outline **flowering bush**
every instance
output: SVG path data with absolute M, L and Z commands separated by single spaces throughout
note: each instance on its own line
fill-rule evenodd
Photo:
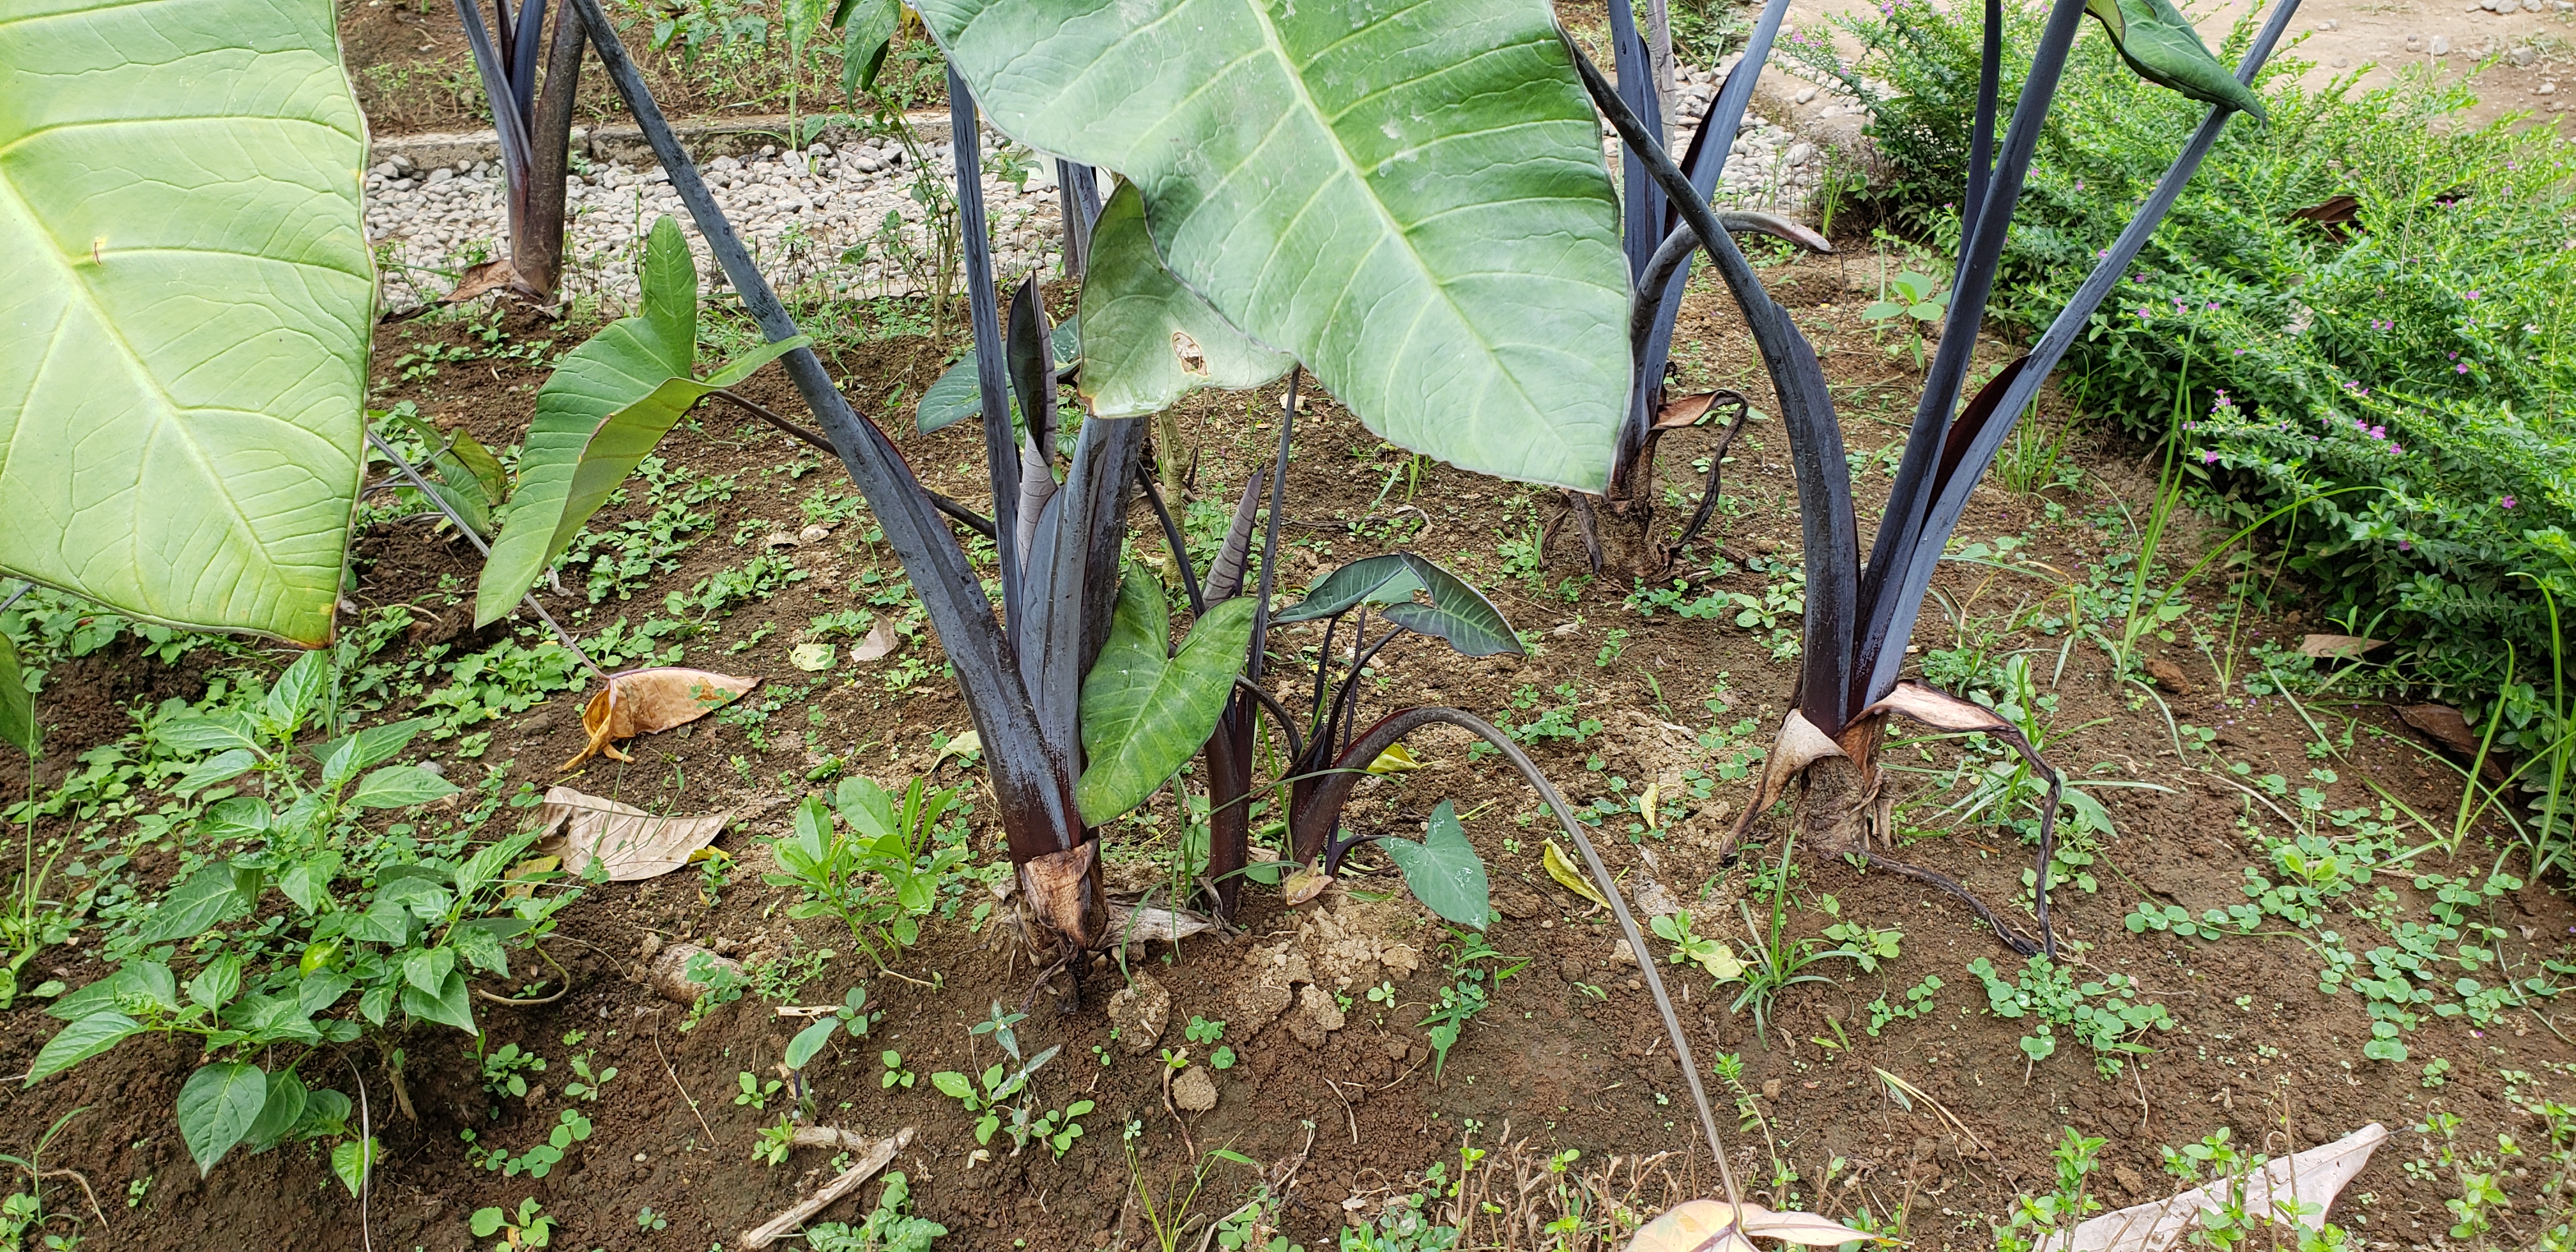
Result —
M 2305 64 L 2277 58 L 2262 80 L 2270 126 L 2230 125 L 2129 278 L 2067 359 L 2059 385 L 2079 405 L 2151 440 L 2178 434 L 2207 508 L 2246 523 L 2295 504 L 2272 530 L 2331 618 L 2353 633 L 2397 641 L 2400 672 L 2474 704 L 2507 687 L 2507 744 L 2542 741 L 2553 650 L 2550 603 L 2576 609 L 2576 235 L 2569 145 L 2543 126 L 2467 125 L 2468 89 L 2411 72 L 2388 88 L 2360 94 L 2343 81 L 2311 92 L 2296 85 Z M 1998 312 L 2027 326 L 2057 309 L 2202 117 L 2201 107 L 2143 83 L 2088 29 L 2017 215 Z M 1937 124 L 1965 137 L 1974 105 L 1945 84 L 1974 83 L 1975 26 L 1923 0 L 1895 0 L 1846 25 L 1868 52 L 1842 74 L 1883 99 L 1871 130 L 1915 214 L 1938 214 L 1964 178 L 1964 153 L 1907 137 Z M 2039 14 L 2026 0 L 2007 0 L 2027 29 Z M 2251 30 L 2240 24 L 2223 54 L 2233 59 Z

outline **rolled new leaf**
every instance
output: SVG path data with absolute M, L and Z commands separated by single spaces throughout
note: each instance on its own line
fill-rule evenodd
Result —
M 1176 655 L 1169 648 L 1170 614 L 1160 582 L 1141 565 L 1131 565 L 1123 578 L 1110 636 L 1083 682 L 1080 701 L 1081 738 L 1089 763 L 1077 784 L 1076 797 L 1084 822 L 1098 826 L 1138 806 L 1187 762 L 1209 738 L 1245 663 L 1255 602 L 1239 596 L 1212 607 L 1196 623 Z
M 315 647 L 329 641 L 361 469 L 362 408 L 376 294 L 358 177 L 367 160 L 364 125 L 342 64 L 332 4 L 319 0 L 60 0 L 0 6 L 0 270 L 0 542 L 0 567 L 153 621 L 192 628 L 253 631 Z
M 2149 81 L 2204 103 L 2245 112 L 2263 121 L 2268 117 L 2260 98 L 2209 51 L 2187 18 L 2168 0 L 2087 0 L 2086 8 L 2107 30 L 2125 63 Z
M 478 627 L 508 614 L 593 515 L 697 401 L 741 380 L 769 361 L 810 341 L 803 336 L 764 345 L 704 380 L 694 378 L 698 274 L 674 219 L 658 219 L 648 238 L 641 282 L 643 313 L 616 321 L 568 354 L 543 386 L 519 463 L 519 487 L 499 518 L 500 529 L 477 587 L 476 618 Z
M 1133 184 L 1120 184 L 1096 220 L 1082 293 L 1082 322 L 1086 326 L 1079 386 L 1095 417 L 1140 416 L 1160 412 L 1193 391 L 1212 387 L 1235 390 L 1257 387 L 1279 379 L 1295 363 L 1293 357 L 1250 339 L 1171 275 L 1159 258 L 1146 227 L 1143 199 Z
M 1631 379 L 1625 329 L 1629 277 L 1617 240 L 1618 211 L 1598 135 L 1548 6 L 1527 0 L 1367 0 L 1298 6 L 1202 0 L 1070 5 L 1044 0 L 924 0 L 915 6 L 996 127 L 1029 145 L 1123 174 L 1138 186 L 1159 256 L 1175 277 L 1250 337 L 1295 355 L 1375 433 L 1474 471 L 1597 493 L 1606 482 Z

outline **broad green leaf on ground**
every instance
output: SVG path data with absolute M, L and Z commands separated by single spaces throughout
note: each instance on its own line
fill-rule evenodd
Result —
M 642 282 L 643 313 L 615 322 L 568 354 L 539 391 L 536 410 L 519 462 L 519 486 L 499 519 L 500 530 L 477 589 L 476 618 L 478 626 L 507 615 L 595 512 L 697 401 L 748 376 L 769 361 L 809 341 L 803 337 L 764 345 L 702 381 L 695 378 L 697 274 L 676 221 L 666 216 L 657 221 L 648 236 Z
M 1170 613 L 1159 581 L 1141 566 L 1131 566 L 1122 582 L 1110 635 L 1083 683 L 1080 700 L 1081 733 L 1088 764 L 1077 784 L 1076 798 L 1085 822 L 1101 825 L 1138 806 L 1197 752 L 1213 729 L 1245 661 L 1252 624 L 1253 599 L 1241 596 L 1213 606 L 1197 621 L 1176 656 L 1169 649 Z
M 40 752 L 41 733 L 35 719 L 34 697 L 26 685 L 14 643 L 4 634 L 0 634 L 0 740 L 16 746 L 31 758 Z
M 348 797 L 348 803 L 358 807 L 377 809 L 401 808 L 434 801 L 454 794 L 460 789 L 440 775 L 418 766 L 396 765 L 381 768 L 368 775 Z
M 1376 841 L 1403 873 L 1408 889 L 1427 907 L 1446 920 L 1482 931 L 1491 922 L 1490 889 L 1483 863 L 1459 822 L 1453 802 L 1444 799 L 1434 807 L 1422 842 L 1390 837 Z
M 1261 386 L 1287 373 L 1295 358 L 1251 340 L 1178 282 L 1162 264 L 1147 233 L 1142 200 L 1133 184 L 1120 184 L 1103 207 L 1094 228 L 1081 295 L 1083 338 L 1079 386 L 1095 418 L 1141 416 L 1161 411 L 1192 391 L 1211 387 L 1238 390 Z
M 2087 8 L 2105 27 L 2126 64 L 2147 80 L 2201 102 L 2243 111 L 2262 121 L 2267 115 L 2261 100 L 2206 48 L 2188 18 L 2167 0 L 2088 0 Z
M 916 407 L 916 433 L 929 434 L 981 413 L 977 352 L 970 348 L 926 389 Z M 1077 315 L 1055 326 L 1050 335 L 1051 350 L 1059 370 L 1074 363 L 1080 352 L 1080 319 Z
M 1118 172 L 1138 186 L 1153 239 L 1170 272 L 1251 338 L 1293 353 L 1370 428 L 1399 445 L 1504 478 L 1597 491 L 1604 486 L 1629 385 L 1628 284 L 1597 120 L 1543 0 L 1165 0 L 1069 5 L 1043 0 L 923 0 L 915 6 L 998 128 L 1031 146 Z
M 343 70 L 332 5 L 324 0 L 44 0 L 0 7 L 0 246 L 0 517 L 0 567 L 159 623 L 258 632 L 314 646 L 329 638 L 359 476 L 363 392 L 372 328 L 374 276 L 363 228 L 359 172 L 367 160 L 363 123 Z
M 269 1099 L 269 1085 L 265 1073 L 255 1065 L 239 1062 L 213 1062 L 200 1067 L 188 1078 L 176 1100 L 176 1117 L 184 1141 L 203 1175 L 249 1133 Z

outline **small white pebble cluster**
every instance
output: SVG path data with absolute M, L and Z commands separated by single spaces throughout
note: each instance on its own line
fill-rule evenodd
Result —
M 936 267 L 923 205 L 913 197 L 916 159 L 897 141 L 870 140 L 781 152 L 773 145 L 745 157 L 717 157 L 701 169 L 716 198 L 771 280 L 782 287 L 821 282 L 833 294 L 850 298 L 917 295 Z M 489 160 L 423 170 L 398 154 L 370 168 L 365 179 L 369 238 L 378 248 L 388 306 L 398 311 L 440 298 L 463 266 L 506 254 L 506 193 L 502 172 Z M 563 283 L 566 296 L 595 293 L 620 306 L 634 296 L 641 237 L 662 214 L 678 219 L 707 278 L 716 270 L 665 171 L 612 164 L 584 168 L 567 178 L 568 245 Z M 1057 265 L 1062 237 L 1053 163 L 1016 150 L 1025 180 L 1016 184 L 986 173 L 985 193 L 998 275 L 1005 281 Z M 1793 210 L 1805 202 L 1821 171 L 1814 146 L 1757 116 L 1748 116 L 1732 151 L 1715 200 L 1728 207 Z M 1701 69 L 1680 73 L 1674 151 L 1683 151 L 1722 83 L 1721 72 Z M 942 184 L 954 180 L 948 144 L 922 145 L 919 159 Z M 1005 151 L 1007 140 L 987 132 L 986 153 Z

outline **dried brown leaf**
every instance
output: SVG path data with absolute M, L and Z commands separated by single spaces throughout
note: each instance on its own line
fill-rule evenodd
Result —
M 2201 1226 L 2201 1215 L 2241 1194 L 2244 1215 L 2263 1225 L 2274 1215 L 2274 1194 L 2313 1213 L 2332 1206 L 2339 1191 L 2366 1166 L 2373 1152 L 2389 1136 L 2383 1125 L 2373 1122 L 2342 1139 L 2272 1161 L 2243 1179 L 2226 1179 L 2170 1197 L 2094 1217 L 2075 1228 L 2067 1252 L 2170 1252 Z
M 2307 634 L 2302 640 L 2299 649 L 2304 655 L 2318 659 L 2357 659 L 2371 650 L 2383 646 L 2385 641 L 2350 635 L 2334 634 Z
M 664 730 L 691 722 L 729 704 L 758 685 L 761 679 L 735 677 L 697 669 L 678 667 L 654 667 L 611 674 L 606 687 L 591 699 L 584 711 L 583 724 L 590 738 L 583 750 L 559 769 L 570 770 L 598 753 L 619 760 L 630 759 L 612 745 L 615 741 Z
M 464 270 L 456 287 L 444 300 L 450 304 L 464 303 L 494 291 L 505 291 L 534 296 L 539 293 L 524 280 L 510 260 L 500 259 L 472 266 Z
M 2442 747 L 2461 754 L 2474 754 L 2479 747 L 2478 737 L 2461 712 L 2447 705 L 2427 703 L 2400 707 L 2396 712 L 2406 724 L 2436 741 Z
M 665 875 L 687 863 L 691 855 L 711 843 L 731 818 L 730 810 L 692 818 L 654 815 L 636 807 L 559 786 L 548 789 L 538 813 L 540 834 L 551 836 L 559 827 L 564 841 L 563 864 L 567 874 L 586 877 L 595 858 L 604 865 L 609 881 L 633 881 Z
M 1852 1241 L 1884 1238 L 1807 1212 L 1778 1212 L 1750 1202 L 1739 1207 L 1715 1199 L 1698 1199 L 1676 1206 L 1643 1227 L 1627 1246 L 1627 1252 L 1759 1252 L 1747 1234 L 1804 1245 L 1830 1247 Z
M 851 649 L 851 659 L 853 663 L 874 661 L 891 654 L 898 645 L 899 641 L 890 618 L 880 615 L 870 629 L 866 637 Z

